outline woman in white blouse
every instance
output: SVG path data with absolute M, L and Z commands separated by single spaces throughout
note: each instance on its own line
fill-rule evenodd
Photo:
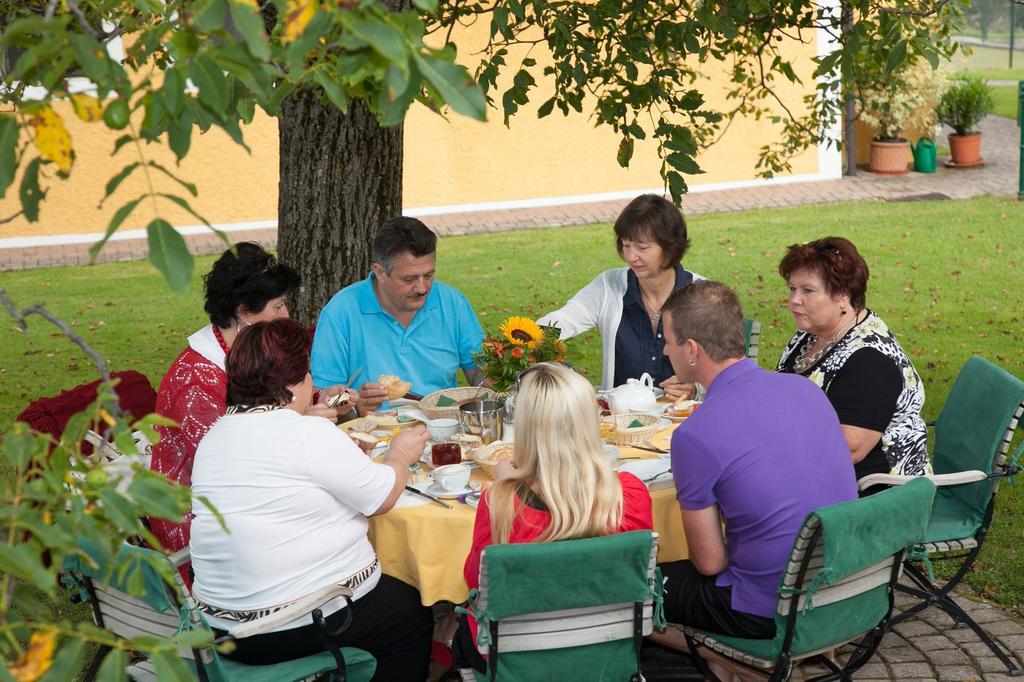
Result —
M 432 625 L 431 615 L 414 588 L 384 574 L 367 536 L 368 516 L 390 510 L 403 491 L 410 465 L 420 457 L 427 436 L 424 427 L 410 427 L 394 438 L 382 464 L 374 463 L 328 419 L 304 415 L 314 392 L 308 363 L 310 342 L 307 330 L 289 318 L 255 324 L 241 331 L 227 359 L 228 411 L 201 440 L 191 475 L 193 495 L 206 497 L 222 516 L 228 531 L 205 505 L 195 505 L 190 545 L 195 576 L 193 592 L 212 627 L 218 631 L 267 613 L 329 585 L 344 584 L 353 589 L 353 622 L 338 638 L 339 645 L 359 647 L 373 654 L 378 664 L 374 680 L 423 680 L 427 673 Z M 242 639 L 229 658 L 252 664 L 275 663 L 323 651 L 308 615 L 265 634 Z M 344 622 L 346 603 L 342 598 L 322 608 L 331 629 Z
M 615 222 L 616 247 L 627 266 L 604 271 L 569 300 L 565 306 L 538 319 L 538 325 L 559 327 L 561 339 L 566 340 L 597 326 L 602 338 L 603 357 L 601 388 L 607 389 L 625 383 L 628 378 L 638 378 L 645 372 L 650 373 L 671 399 L 682 397 L 692 390 L 692 384 L 683 384 L 676 380 L 670 363 L 663 353 L 664 342 L 660 308 L 674 290 L 702 277 L 683 268 L 680 263 L 690 244 L 684 219 L 679 209 L 663 197 L 649 194 L 639 196 L 627 205 Z

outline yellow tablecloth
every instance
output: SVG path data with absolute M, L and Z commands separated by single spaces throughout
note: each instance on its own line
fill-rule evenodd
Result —
M 459 603 L 468 598 L 468 588 L 463 577 L 463 565 L 471 547 L 475 510 L 453 499 L 451 511 L 433 503 L 418 506 L 398 508 L 370 519 L 369 536 L 380 560 L 384 572 L 414 586 L 420 591 L 422 603 L 427 606 L 443 600 Z M 658 562 L 673 561 L 686 558 L 688 553 L 674 487 L 663 485 L 652 491 L 654 529 L 660 534 Z M 619 453 L 622 458 L 655 458 L 657 454 L 624 446 Z M 666 448 L 674 424 L 650 439 L 654 444 Z M 482 471 L 474 471 L 474 481 L 487 481 Z

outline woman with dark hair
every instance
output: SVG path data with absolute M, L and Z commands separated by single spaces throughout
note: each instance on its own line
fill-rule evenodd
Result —
M 902 346 L 884 322 L 865 305 L 869 271 L 866 263 L 850 240 L 839 237 L 828 237 L 807 243 L 790 246 L 778 269 L 789 288 L 788 306 L 795 319 L 797 331 L 782 354 L 776 370 L 805 375 L 825 391 L 837 413 L 852 456 L 858 479 L 873 473 L 921 475 L 931 472 L 926 445 L 926 427 L 921 415 L 925 397 L 922 381 Z
M 394 437 L 382 463 L 372 462 L 331 420 L 308 415 L 314 387 L 309 368 L 310 337 L 306 329 L 292 319 L 257 323 L 241 331 L 227 360 L 228 411 L 207 433 L 196 452 L 192 481 L 193 493 L 206 497 L 216 512 L 204 505 L 196 507 L 189 546 L 195 575 L 193 594 L 218 637 L 235 625 L 269 613 L 331 585 L 346 585 L 354 594 L 351 608 L 342 597 L 321 606 L 329 630 L 338 629 L 352 608 L 352 624 L 336 638 L 339 645 L 359 647 L 377 658 L 376 680 L 421 681 L 426 678 L 433 621 L 414 588 L 383 573 L 368 536 L 368 516 L 389 511 L 404 490 L 410 464 L 418 460 L 428 436 L 423 425 L 409 427 Z M 225 656 L 249 664 L 269 664 L 307 656 L 324 650 L 309 615 L 267 633 L 238 640 L 235 650 Z
M 177 422 L 178 427 L 157 427 L 161 436 L 159 443 L 153 447 L 151 468 L 187 487 L 191 483 L 192 463 L 197 446 L 207 431 L 225 411 L 227 386 L 225 359 L 240 330 L 254 323 L 288 317 L 287 296 L 299 287 L 300 277 L 291 267 L 280 263 L 256 243 L 244 242 L 224 252 L 204 278 L 205 296 L 204 308 L 211 322 L 190 336 L 187 347 L 175 360 L 164 377 L 158 390 L 156 412 Z M 182 520 L 151 519 L 151 528 L 166 550 L 175 551 L 189 545 L 189 516 Z M 336 417 L 337 411 L 321 404 L 312 408 L 324 416 Z M 340 393 L 339 388 L 323 394 Z
M 663 197 L 649 194 L 639 196 L 627 205 L 615 222 L 616 247 L 627 266 L 604 271 L 569 300 L 565 306 L 536 320 L 540 325 L 558 327 L 563 340 L 576 336 L 596 326 L 601 333 L 603 354 L 601 387 L 607 389 L 648 372 L 672 399 L 684 397 L 694 386 L 676 381 L 670 362 L 663 354 L 664 338 L 660 308 L 674 290 L 702 277 L 683 268 L 680 263 L 690 244 L 684 219 L 679 209 Z

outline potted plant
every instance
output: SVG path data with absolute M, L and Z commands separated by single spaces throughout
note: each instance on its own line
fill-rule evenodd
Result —
M 909 144 L 904 132 L 910 129 L 929 130 L 934 127 L 934 113 L 931 106 L 933 94 L 937 88 L 937 74 L 927 63 L 910 63 L 888 74 L 880 74 L 878 78 L 860 88 L 859 97 L 861 108 L 860 119 L 877 130 L 871 144 L 870 171 L 883 174 L 904 174 L 908 172 L 908 164 L 911 158 Z
M 981 134 L 975 127 L 993 110 L 994 103 L 986 82 L 979 76 L 967 74 L 959 74 L 953 78 L 940 97 L 937 109 L 938 120 L 952 128 L 954 132 L 948 136 L 953 167 L 967 167 L 980 165 L 983 161 L 980 156 Z

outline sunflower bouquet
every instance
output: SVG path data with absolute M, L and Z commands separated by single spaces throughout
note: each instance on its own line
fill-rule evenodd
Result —
M 497 391 L 505 391 L 514 386 L 518 376 L 522 371 L 539 362 L 552 361 L 562 361 L 565 351 L 565 345 L 559 338 L 558 329 L 551 327 L 541 327 L 529 318 L 514 316 L 504 321 L 500 326 L 500 335 L 487 336 L 483 341 L 481 350 L 475 355 L 477 363 Z

